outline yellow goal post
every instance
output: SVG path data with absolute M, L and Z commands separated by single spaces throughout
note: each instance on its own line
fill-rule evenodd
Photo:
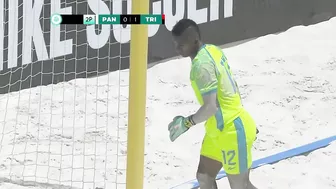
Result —
M 145 123 L 146 101 L 147 58 L 148 48 L 148 25 L 132 25 L 131 28 L 130 54 L 129 85 L 129 95 L 128 118 L 127 154 L 126 183 L 126 189 L 143 189 L 144 169 L 144 156 L 145 134 Z M 132 0 L 132 14 L 149 14 L 149 0 Z

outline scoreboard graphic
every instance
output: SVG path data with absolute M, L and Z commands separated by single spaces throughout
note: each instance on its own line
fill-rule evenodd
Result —
M 51 16 L 51 23 L 54 25 L 70 25 L 68 24 L 77 25 L 101 25 L 110 24 L 108 25 L 117 24 L 147 24 L 145 25 L 157 24 L 162 25 L 160 24 L 165 24 L 165 16 L 160 14 L 136 15 L 137 14 L 119 15 L 115 14 L 109 15 L 69 15 L 55 14 Z

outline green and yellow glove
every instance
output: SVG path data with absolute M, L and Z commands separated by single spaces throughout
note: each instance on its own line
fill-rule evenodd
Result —
M 173 121 L 168 125 L 168 129 L 170 134 L 170 140 L 173 142 L 181 135 L 188 130 L 191 126 L 195 125 L 194 121 L 192 120 L 192 116 L 186 117 L 181 116 L 177 116 L 175 117 L 174 117 Z

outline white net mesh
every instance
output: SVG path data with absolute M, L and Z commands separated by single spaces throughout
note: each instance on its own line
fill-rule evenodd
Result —
M 88 2 L 95 4 L 95 1 L 73 0 L 0 0 L 0 9 L 5 22 L 0 28 L 5 34 L 0 33 L 4 48 L 1 53 L 4 61 L 1 65 L 0 80 L 0 151 L 0 181 L 17 184 L 22 186 L 31 185 L 41 186 L 45 188 L 75 188 L 96 189 L 125 188 L 127 118 L 128 98 L 128 71 L 118 71 L 108 74 L 108 70 L 125 67 L 128 57 L 123 48 L 127 49 L 129 44 L 119 44 L 111 34 L 105 43 L 94 49 L 87 41 L 88 33 L 84 25 L 73 25 L 59 26 L 59 35 L 56 27 L 50 25 L 49 14 L 57 12 L 57 9 L 75 14 L 94 14 L 89 7 Z M 109 26 L 95 26 L 96 40 L 101 41 L 101 34 L 107 30 L 111 33 Z M 119 30 L 120 37 L 127 29 L 118 29 L 114 26 L 114 31 Z M 105 1 L 106 7 L 112 8 L 112 1 Z M 57 40 L 62 41 L 61 46 L 55 47 Z M 100 10 L 104 8 L 96 4 L 96 9 Z M 49 83 L 55 83 L 45 86 L 41 86 Z

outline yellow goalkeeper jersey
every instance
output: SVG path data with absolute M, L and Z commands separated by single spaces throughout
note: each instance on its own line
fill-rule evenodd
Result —
M 196 56 L 192 61 L 190 76 L 191 84 L 200 105 L 203 105 L 203 100 L 202 96 L 216 92 L 217 94 L 217 100 L 218 110 L 216 114 L 207 120 L 205 126 L 207 135 L 215 137 L 221 132 L 232 130 L 224 127 L 231 124 L 240 114 L 244 109 L 242 105 L 239 91 L 230 69 L 227 59 L 221 49 L 214 45 L 205 44 L 201 47 Z

